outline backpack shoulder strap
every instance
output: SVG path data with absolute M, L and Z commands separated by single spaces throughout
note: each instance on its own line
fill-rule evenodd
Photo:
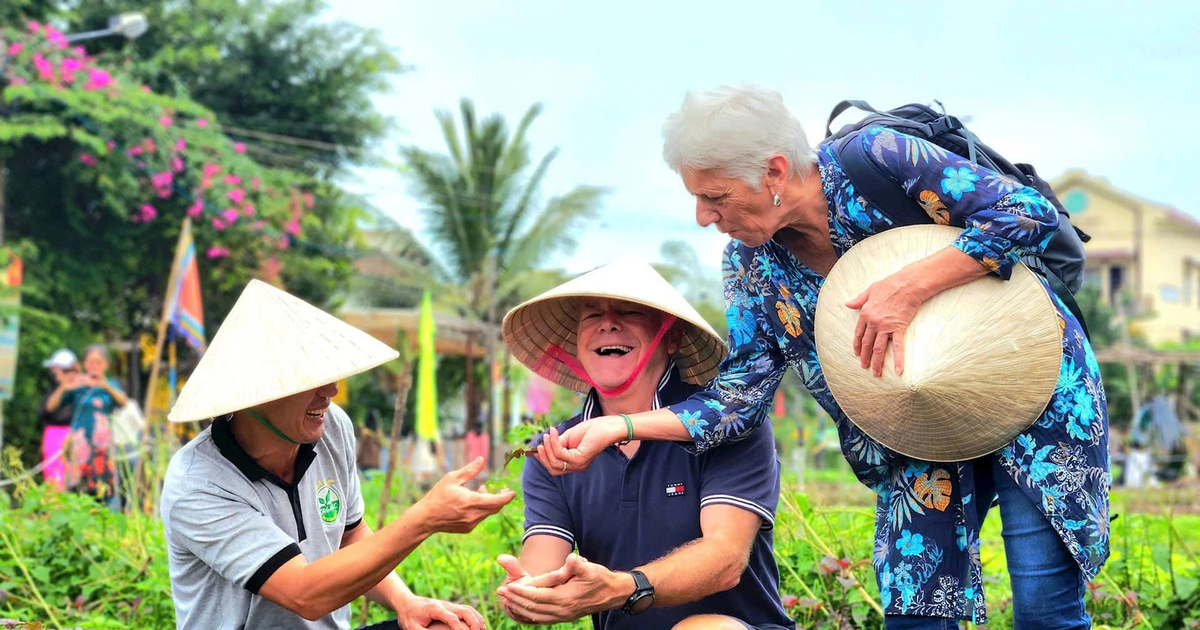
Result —
M 880 168 L 876 162 L 871 158 L 863 144 L 862 131 L 856 131 L 834 142 L 834 150 L 857 195 L 864 197 L 877 209 L 897 225 L 910 225 L 931 223 L 931 219 L 912 198 L 905 193 L 902 186 Z
M 843 100 L 834 107 L 827 121 L 825 137 L 828 138 L 832 135 L 831 126 L 833 121 L 841 114 L 852 107 L 868 112 L 875 113 L 880 113 L 863 100 Z

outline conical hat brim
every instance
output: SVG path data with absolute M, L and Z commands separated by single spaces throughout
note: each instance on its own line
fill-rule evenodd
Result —
M 1023 264 L 1016 265 L 1008 282 L 992 274 L 936 295 L 921 306 L 904 337 L 904 375 L 895 375 L 892 346 L 887 350 L 882 378 L 862 367 L 852 348 L 859 312 L 844 306 L 873 283 L 950 245 L 962 231 L 952 227 L 931 225 L 896 228 L 863 240 L 842 256 L 829 274 L 820 293 L 815 318 L 817 352 L 828 387 L 849 420 L 881 444 L 901 454 L 922 460 L 943 462 L 964 461 L 989 454 L 1008 444 L 1041 416 L 1055 390 L 1062 363 L 1062 322 L 1041 280 Z
M 381 365 L 398 357 L 398 352 L 362 331 L 287 293 L 257 280 L 252 280 L 243 291 L 184 387 L 168 416 L 170 422 L 185 422 L 209 419 L 324 386 Z
M 514 308 L 503 319 L 503 333 L 509 349 L 517 360 L 542 377 L 577 392 L 589 391 L 590 385 L 559 361 L 542 361 L 553 345 L 577 357 L 578 302 L 580 298 L 610 298 L 635 303 L 675 316 L 684 329 L 680 347 L 673 357 L 683 379 L 690 383 L 705 385 L 714 377 L 727 349 L 720 337 L 687 300 L 646 262 L 635 259 L 624 259 L 586 273 Z

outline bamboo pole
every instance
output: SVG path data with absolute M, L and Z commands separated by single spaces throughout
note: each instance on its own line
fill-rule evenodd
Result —
M 408 393 L 412 383 L 411 370 L 411 359 L 406 358 L 403 362 L 400 373 L 396 378 L 397 394 L 392 425 L 389 437 L 388 448 L 388 460 L 384 483 L 381 493 L 381 502 L 377 522 L 377 530 L 382 528 L 386 522 L 387 509 L 391 499 L 391 487 L 395 470 L 397 446 L 400 430 L 404 417 L 404 411 Z
M 146 427 L 139 450 L 144 450 L 150 441 L 150 436 L 154 433 L 152 420 L 154 395 L 160 371 L 160 362 L 166 338 L 167 329 L 170 322 L 171 306 L 174 301 L 179 275 L 183 271 L 179 268 L 186 251 L 186 246 L 191 234 L 191 219 L 185 217 L 177 244 L 165 292 L 162 313 L 158 327 L 154 354 L 151 364 L 151 370 L 143 405 L 143 413 L 147 420 Z M 146 458 L 139 458 L 136 485 L 141 488 L 145 479 Z

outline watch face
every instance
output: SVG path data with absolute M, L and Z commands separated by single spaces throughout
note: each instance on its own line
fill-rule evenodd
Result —
M 647 594 L 635 601 L 631 608 L 631 612 L 634 614 L 639 614 L 651 607 L 654 601 L 654 594 Z

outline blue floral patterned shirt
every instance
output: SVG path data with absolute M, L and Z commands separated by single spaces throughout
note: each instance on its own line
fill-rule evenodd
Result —
M 941 464 L 910 459 L 884 447 L 849 422 L 827 388 L 815 347 L 813 323 L 818 294 L 824 279 L 774 240 L 754 249 L 734 240 L 727 246 L 723 266 L 730 352 L 708 389 L 671 408 L 690 430 L 696 452 L 742 438 L 762 425 L 785 369 L 795 369 L 812 395 L 835 420 L 844 454 L 859 479 L 878 494 L 874 564 L 886 613 L 958 618 L 986 624 L 979 546 L 979 517 L 972 501 L 975 491 L 974 467 L 968 462 Z M 1077 320 L 1051 291 L 1063 331 L 1061 372 L 1056 391 L 1041 419 L 996 454 L 1002 466 L 1046 516 L 1089 580 L 1098 573 L 1109 553 L 1107 410 L 1098 364 Z M 871 157 L 938 223 L 965 228 L 953 245 L 1007 280 L 1020 256 L 1042 251 L 1058 224 L 1055 208 L 1037 191 L 1001 174 L 973 164 L 926 141 L 882 128 L 871 128 L 860 135 Z M 828 219 L 831 238 L 838 257 L 863 239 L 896 225 L 856 192 L 829 145 L 818 147 L 819 172 L 829 209 Z

